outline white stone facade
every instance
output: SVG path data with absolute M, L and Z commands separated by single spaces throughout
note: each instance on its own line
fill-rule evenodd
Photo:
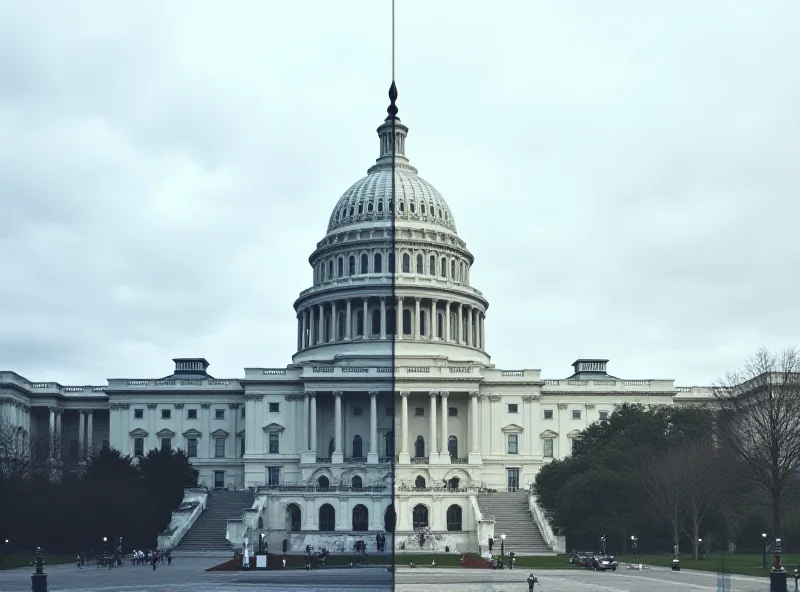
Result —
M 455 551 L 477 550 L 479 526 L 476 496 L 481 489 L 528 488 L 543 463 L 568 455 L 579 432 L 623 402 L 677 404 L 711 401 L 709 388 L 676 388 L 672 380 L 623 380 L 607 375 L 606 360 L 577 360 L 570 378 L 543 381 L 538 370 L 501 370 L 494 367 L 486 350 L 487 300 L 469 283 L 473 256 L 457 233 L 453 215 L 441 195 L 418 175 L 405 156 L 406 127 L 390 116 L 378 129 L 381 150 L 376 164 L 336 203 L 327 232 L 311 256 L 313 285 L 297 298 L 297 351 L 288 367 L 244 369 L 244 377 L 224 379 L 210 377 L 205 359 L 177 358 L 174 374 L 162 379 L 110 379 L 106 386 L 64 387 L 54 383 L 33 383 L 11 372 L 0 373 L 0 413 L 25 434 L 62 432 L 61 443 L 70 449 L 109 445 L 133 457 L 163 444 L 187 450 L 207 487 L 258 487 L 268 498 L 261 516 L 273 547 L 288 538 L 291 547 L 300 550 L 307 544 L 335 546 L 333 540 L 363 536 L 374 549 L 374 535 L 396 524 L 395 545 L 418 549 L 419 529 L 431 529 L 426 549 L 448 546 Z M 391 146 L 396 146 L 396 170 L 393 177 Z

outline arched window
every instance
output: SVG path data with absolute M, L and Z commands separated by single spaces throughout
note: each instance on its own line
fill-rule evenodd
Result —
M 323 330 L 323 342 L 327 342 L 331 341 L 332 322 L 331 313 L 327 311 L 324 313 Z
M 360 435 L 356 435 L 353 439 L 352 458 L 361 458 L 362 456 L 363 448 L 362 443 L 362 439 Z
M 413 509 L 412 516 L 413 529 L 428 528 L 428 508 L 422 504 L 417 504 Z
M 385 436 L 385 454 L 389 457 L 393 457 L 395 453 L 394 450 L 394 435 L 393 431 L 388 431 Z
M 414 214 L 415 212 L 415 204 L 412 200 L 412 202 L 410 202 L 409 207 L 410 213 Z
M 368 531 L 368 509 L 362 504 L 358 504 L 353 508 L 352 515 L 352 527 L 353 531 Z
M 444 334 L 444 313 L 438 313 L 437 316 L 438 319 L 437 324 L 437 337 L 442 339 Z
M 388 272 L 390 273 L 394 273 L 395 271 L 395 260 L 394 253 L 390 253 L 388 257 L 388 263 L 389 267 Z
M 425 443 L 423 435 L 419 435 L 415 442 L 415 458 L 423 458 L 425 455 Z
M 451 260 L 451 278 L 454 280 L 456 280 L 456 264 L 454 259 L 452 262 Z
M 448 481 L 447 482 L 447 487 L 452 490 L 456 490 L 459 488 L 460 478 L 458 477 L 453 477 Z
M 404 253 L 402 256 L 402 272 L 405 273 L 410 273 L 410 257 L 408 253 Z
M 436 274 L 436 259 L 434 255 L 430 255 L 429 266 L 429 274 L 435 276 Z
M 301 530 L 301 521 L 302 515 L 301 510 L 298 505 L 291 503 L 286 508 L 286 514 L 287 530 L 297 532 Z
M 406 309 L 403 312 L 403 335 L 409 335 L 412 333 L 411 312 L 410 310 Z
M 387 310 L 387 335 L 396 335 L 396 312 L 394 308 L 392 308 Z
M 352 477 L 351 482 L 351 487 L 354 489 L 361 489 L 363 486 L 363 482 L 361 477 L 357 475 Z
M 375 252 L 373 265 L 374 265 L 373 269 L 373 273 L 382 273 L 382 257 L 381 253 L 376 253 Z
M 328 277 L 331 281 L 334 277 L 334 264 L 332 258 L 330 261 L 329 259 L 328 270 Z
M 337 277 L 341 278 L 344 274 L 344 260 L 341 256 L 338 259 L 338 272 Z
M 320 266 L 320 272 L 321 282 L 324 282 L 325 280 L 326 275 L 325 272 L 325 266 L 323 262 Z
M 381 310 L 375 309 L 372 313 L 371 333 L 376 335 L 380 333 L 381 318 L 380 311 Z
M 456 437 L 451 435 L 448 440 L 448 453 L 451 458 L 458 458 L 458 442 Z
M 440 274 L 442 278 L 446 278 L 446 259 L 442 257 L 440 268 L 441 266 L 440 273 Z
M 416 259 L 416 273 L 422 275 L 420 274 L 424 274 L 424 260 L 422 255 L 421 254 L 417 254 Z
M 367 210 L 370 215 L 373 211 L 373 206 L 372 202 L 369 202 L 367 205 Z
M 369 272 L 369 258 L 367 254 L 362 254 L 361 257 L 361 266 L 360 273 L 363 274 L 368 274 Z
M 382 213 L 383 211 L 383 203 L 382 201 L 378 201 L 377 206 L 377 211 L 378 213 Z
M 325 476 L 323 475 L 318 478 L 317 482 L 317 486 L 320 488 L 326 489 L 330 487 L 329 479 Z
M 346 324 L 346 316 L 344 312 L 340 311 L 337 314 L 337 329 L 335 337 L 335 340 L 344 338 L 345 334 Z
M 422 337 L 426 336 L 426 329 L 428 316 L 429 312 L 425 310 L 421 310 L 420 313 L 419 322 L 420 326 L 419 330 Z
M 319 532 L 331 532 L 335 530 L 335 511 L 332 505 L 328 504 L 323 504 L 319 510 Z
M 454 504 L 447 509 L 446 515 L 447 531 L 462 531 L 462 510 L 460 506 Z
M 355 334 L 359 336 L 363 336 L 364 332 L 364 321 L 363 310 L 356 310 L 356 329 Z
M 420 475 L 416 477 L 415 482 L 415 488 L 424 489 L 426 486 L 426 482 L 423 476 Z
M 348 265 L 348 275 L 353 276 L 356 274 L 356 259 L 354 255 L 350 255 Z
M 404 202 L 400 201 L 398 205 L 398 212 L 401 214 L 405 213 L 404 212 Z
M 387 532 L 394 532 L 396 516 L 393 505 L 389 505 L 385 511 L 384 516 L 384 530 Z
M 420 205 L 421 215 L 423 215 L 424 216 L 426 212 L 426 207 L 424 203 L 421 203 Z

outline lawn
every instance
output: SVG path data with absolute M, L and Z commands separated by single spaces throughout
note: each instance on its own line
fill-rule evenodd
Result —
M 0 569 L 12 569 L 21 567 L 30 566 L 33 570 L 33 563 L 36 555 L 32 554 L 14 554 L 2 556 L 2 562 L 0 562 Z M 69 563 L 76 561 L 76 554 L 68 555 L 45 555 L 45 566 L 50 565 Z
M 696 561 L 692 559 L 691 555 L 680 555 L 680 562 L 681 568 L 717 572 L 722 572 L 723 568 L 727 572 L 745 575 L 768 577 L 774 559 L 771 555 L 767 555 L 766 562 L 767 567 L 762 570 L 762 562 L 763 556 L 759 554 L 727 554 L 713 554 Z M 672 565 L 673 555 L 643 555 L 642 562 L 647 565 L 668 567 Z M 800 567 L 800 555 L 784 555 L 782 559 L 783 566 L 791 575 L 796 567 Z M 638 563 L 638 557 L 630 556 L 617 556 L 618 563 Z

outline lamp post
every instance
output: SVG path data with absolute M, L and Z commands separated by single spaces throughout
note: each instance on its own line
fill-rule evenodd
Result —
M 702 558 L 702 544 L 703 540 L 702 538 L 698 538 L 698 559 Z
M 505 533 L 501 534 L 501 569 L 503 565 L 504 567 L 504 542 L 506 538 L 506 537 Z
M 639 556 L 639 562 L 641 565 L 641 556 L 639 552 L 638 545 L 638 539 L 635 535 L 631 535 L 631 538 L 633 550 L 633 554 Z
M 600 539 L 601 546 L 601 550 L 604 557 L 606 554 L 606 538 L 605 534 L 603 534 Z
M 774 545 L 774 563 L 770 575 L 770 590 L 776 592 L 785 592 L 787 589 L 787 579 L 788 575 L 781 562 L 782 550 L 782 538 L 776 538 Z
M 766 564 L 767 542 L 767 533 L 762 533 L 763 546 L 762 565 L 762 569 L 766 569 Z

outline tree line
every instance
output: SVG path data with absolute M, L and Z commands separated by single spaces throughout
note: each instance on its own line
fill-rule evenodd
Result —
M 533 490 L 556 532 L 566 536 L 568 549 L 600 550 L 600 537 L 605 535 L 608 552 L 620 553 L 633 552 L 633 536 L 640 552 L 665 553 L 690 549 L 695 559 L 707 551 L 736 549 L 760 551 L 767 533 L 769 542 L 780 536 L 786 550 L 800 550 L 800 481 L 800 355 L 793 348 L 776 356 L 763 349 L 750 358 L 740 371 L 729 373 L 713 387 L 714 398 L 707 404 L 687 406 L 620 404 L 607 419 L 590 425 L 575 443 L 572 456 L 551 462 L 540 469 Z
M 103 551 L 106 537 L 109 551 L 118 537 L 122 537 L 124 550 L 156 547 L 157 535 L 169 525 L 172 511 L 178 507 L 183 497 L 184 488 L 197 486 L 197 475 L 183 451 L 153 449 L 137 462 L 113 449 L 103 449 L 86 461 L 62 463 L 33 454 L 24 456 L 14 452 L 8 434 L 12 426 L 0 424 L 0 539 L 9 539 L 6 552 L 30 551 L 40 546 L 50 553 L 64 553 L 82 551 Z

